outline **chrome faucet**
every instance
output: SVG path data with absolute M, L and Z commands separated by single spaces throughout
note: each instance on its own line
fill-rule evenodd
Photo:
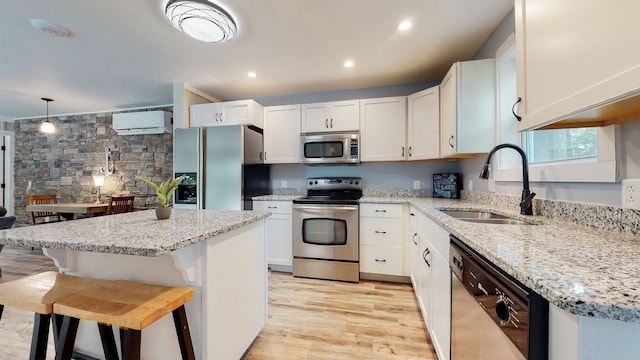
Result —
M 489 153 L 485 164 L 479 176 L 482 179 L 488 179 L 491 170 L 491 166 L 490 164 L 491 158 L 495 152 L 503 148 L 510 148 L 516 150 L 520 155 L 522 159 L 523 181 L 523 188 L 520 205 L 522 215 L 533 215 L 532 204 L 532 200 L 536 194 L 530 192 L 529 188 L 528 165 L 526 154 L 520 147 L 512 144 L 501 144 L 494 147 Z

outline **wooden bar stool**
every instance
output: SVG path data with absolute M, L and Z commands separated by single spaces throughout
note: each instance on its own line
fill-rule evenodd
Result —
M 106 359 L 118 359 L 111 326 L 116 326 L 120 328 L 122 360 L 140 360 L 141 331 L 148 326 L 169 313 L 173 313 L 174 322 L 183 359 L 193 360 L 195 357 L 187 320 L 184 304 L 194 297 L 194 290 L 186 287 L 172 287 L 146 284 L 137 282 L 122 280 L 117 280 L 104 283 L 87 291 L 83 291 L 72 297 L 65 297 L 53 305 L 53 313 L 63 316 L 58 345 L 59 355 L 56 359 L 66 360 L 71 358 L 79 320 L 85 320 L 94 321 L 101 324 L 100 331 Z
M 73 296 L 82 291 L 87 291 L 106 281 L 83 278 L 67 275 L 53 271 L 48 271 L 0 284 L 0 319 L 5 305 L 33 312 L 35 313 L 34 325 L 30 353 L 30 359 L 46 359 L 46 354 L 50 322 L 54 303 L 66 297 Z M 54 339 L 58 339 L 59 324 L 54 322 Z

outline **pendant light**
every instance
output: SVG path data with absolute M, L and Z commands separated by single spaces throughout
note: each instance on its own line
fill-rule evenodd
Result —
M 45 121 L 41 123 L 40 130 L 41 132 L 46 133 L 54 133 L 55 131 L 55 126 L 49 121 L 48 112 L 49 102 L 53 101 L 53 99 L 47 98 L 41 98 L 42 100 L 46 102 L 46 117 Z
M 234 37 L 237 31 L 237 27 L 235 21 L 229 13 L 219 6 L 206 0 L 170 0 L 167 4 L 165 10 L 165 15 L 177 29 L 198 40 L 212 43 L 229 41 Z

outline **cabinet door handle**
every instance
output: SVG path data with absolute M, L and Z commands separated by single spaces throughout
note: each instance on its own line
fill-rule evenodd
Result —
M 408 152 L 409 157 L 413 156 L 412 155 L 412 147 L 410 146 L 409 145 Z
M 405 155 L 405 148 L 406 147 L 402 146 L 402 152 L 401 156 L 404 157 Z
M 386 259 L 375 259 L 376 262 L 384 262 L 382 263 L 386 262 Z
M 415 216 L 415 214 L 414 213 L 410 213 L 410 216 Z
M 330 128 L 333 128 L 333 120 L 331 117 L 330 122 Z
M 429 268 L 430 266 L 430 264 L 428 260 L 427 261 L 427 257 L 430 253 L 430 251 L 427 247 L 423 253 L 423 259 Z
M 386 213 L 386 210 L 375 210 L 376 213 L 381 212 L 382 213 Z
M 329 128 L 329 120 L 327 119 L 325 119 L 325 127 L 328 128 Z
M 218 122 L 219 120 L 219 113 L 216 113 L 215 116 L 215 121 Z
M 265 160 L 263 158 L 263 154 L 261 151 L 259 154 L 259 159 L 261 160 Z
M 414 245 L 418 245 L 417 241 L 415 241 L 415 237 L 417 236 L 417 233 L 413 233 L 415 234 L 412 236 L 412 243 L 413 241 Z
M 264 159 L 266 162 L 267 158 L 267 154 L 265 150 L 264 155 Z
M 268 206 L 268 209 L 276 209 L 279 207 L 275 206 Z
M 224 121 L 223 120 L 223 113 L 220 113 L 220 122 Z
M 453 142 L 454 139 L 454 135 L 452 135 L 449 140 L 449 144 L 453 150 L 454 147 Z
M 515 109 L 519 102 L 520 104 L 521 100 L 521 97 L 518 97 L 514 104 L 513 103 L 512 109 L 512 113 L 517 120 L 517 121 L 521 121 L 521 116 L 517 115 Z
M 386 234 L 386 231 L 379 231 L 375 230 L 374 233 L 379 234 Z

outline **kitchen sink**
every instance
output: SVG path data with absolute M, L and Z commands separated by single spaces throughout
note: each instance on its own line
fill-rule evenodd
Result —
M 473 210 L 439 210 L 443 213 L 459 220 L 468 222 L 509 225 L 532 225 L 532 223 L 493 213 L 489 211 Z

